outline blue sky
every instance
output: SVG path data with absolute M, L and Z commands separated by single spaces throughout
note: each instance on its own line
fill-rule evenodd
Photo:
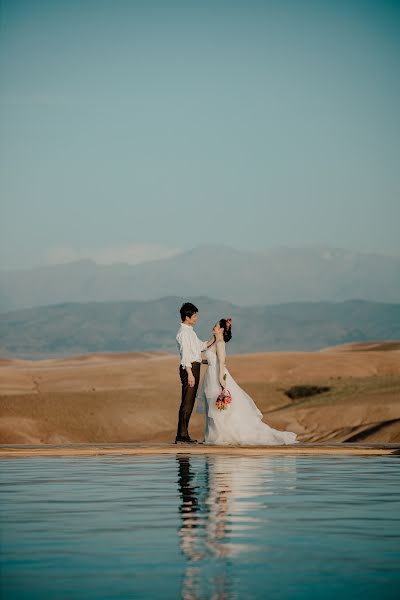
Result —
M 0 67 L 0 182 L 1 189 L 0 268 L 19 268 L 89 256 L 104 262 L 158 257 L 201 244 L 217 242 L 247 249 L 323 244 L 363 251 L 400 254 L 400 166 L 399 162 L 400 50 L 400 3 L 382 1 L 195 1 L 1 0 Z

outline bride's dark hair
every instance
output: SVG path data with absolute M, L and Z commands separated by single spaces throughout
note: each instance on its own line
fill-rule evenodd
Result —
M 232 337 L 232 333 L 231 328 L 232 319 L 226 319 L 222 318 L 219 322 L 220 327 L 224 329 L 223 338 L 226 343 L 229 342 Z

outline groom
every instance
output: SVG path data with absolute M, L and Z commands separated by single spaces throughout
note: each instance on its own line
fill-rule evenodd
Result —
M 177 433 L 175 443 L 197 443 L 197 440 L 191 439 L 188 433 L 188 426 L 190 417 L 193 409 L 200 378 L 201 352 L 211 346 L 215 340 L 214 336 L 209 340 L 205 342 L 200 341 L 193 329 L 198 317 L 198 310 L 196 306 L 191 303 L 184 303 L 180 309 L 181 321 L 181 326 L 176 337 L 181 359 L 179 370 L 182 387 L 182 393 Z

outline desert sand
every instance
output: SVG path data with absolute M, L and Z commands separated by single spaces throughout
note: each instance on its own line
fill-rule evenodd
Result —
M 0 359 L 0 444 L 97 444 L 118 443 L 123 444 L 172 442 L 175 436 L 178 409 L 180 401 L 179 360 L 177 356 L 165 353 L 102 353 L 36 361 L 13 359 Z M 307 443 L 346 442 L 361 443 L 400 443 L 400 342 L 370 342 L 329 348 L 316 352 L 273 352 L 228 356 L 226 365 L 237 381 L 253 398 L 263 413 L 265 422 L 276 428 L 295 431 L 300 441 Z M 303 384 L 330 386 L 329 392 L 293 401 L 283 393 L 291 386 Z M 203 436 L 204 416 L 194 413 L 191 421 L 190 434 L 200 440 Z

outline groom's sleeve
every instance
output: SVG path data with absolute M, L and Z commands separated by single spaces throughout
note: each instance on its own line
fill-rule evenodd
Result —
M 201 351 L 203 351 L 207 350 L 207 347 L 208 341 L 204 341 L 204 342 L 200 340 L 199 341 Z
M 207 348 L 208 341 L 201 341 L 196 334 L 197 342 L 198 346 L 201 352 L 202 352 L 208 349 Z
M 180 332 L 180 333 L 177 338 L 178 344 L 179 344 L 181 359 L 181 364 L 184 368 L 188 367 L 192 368 L 192 365 L 189 359 L 188 354 L 189 340 L 188 336 L 186 332 Z

